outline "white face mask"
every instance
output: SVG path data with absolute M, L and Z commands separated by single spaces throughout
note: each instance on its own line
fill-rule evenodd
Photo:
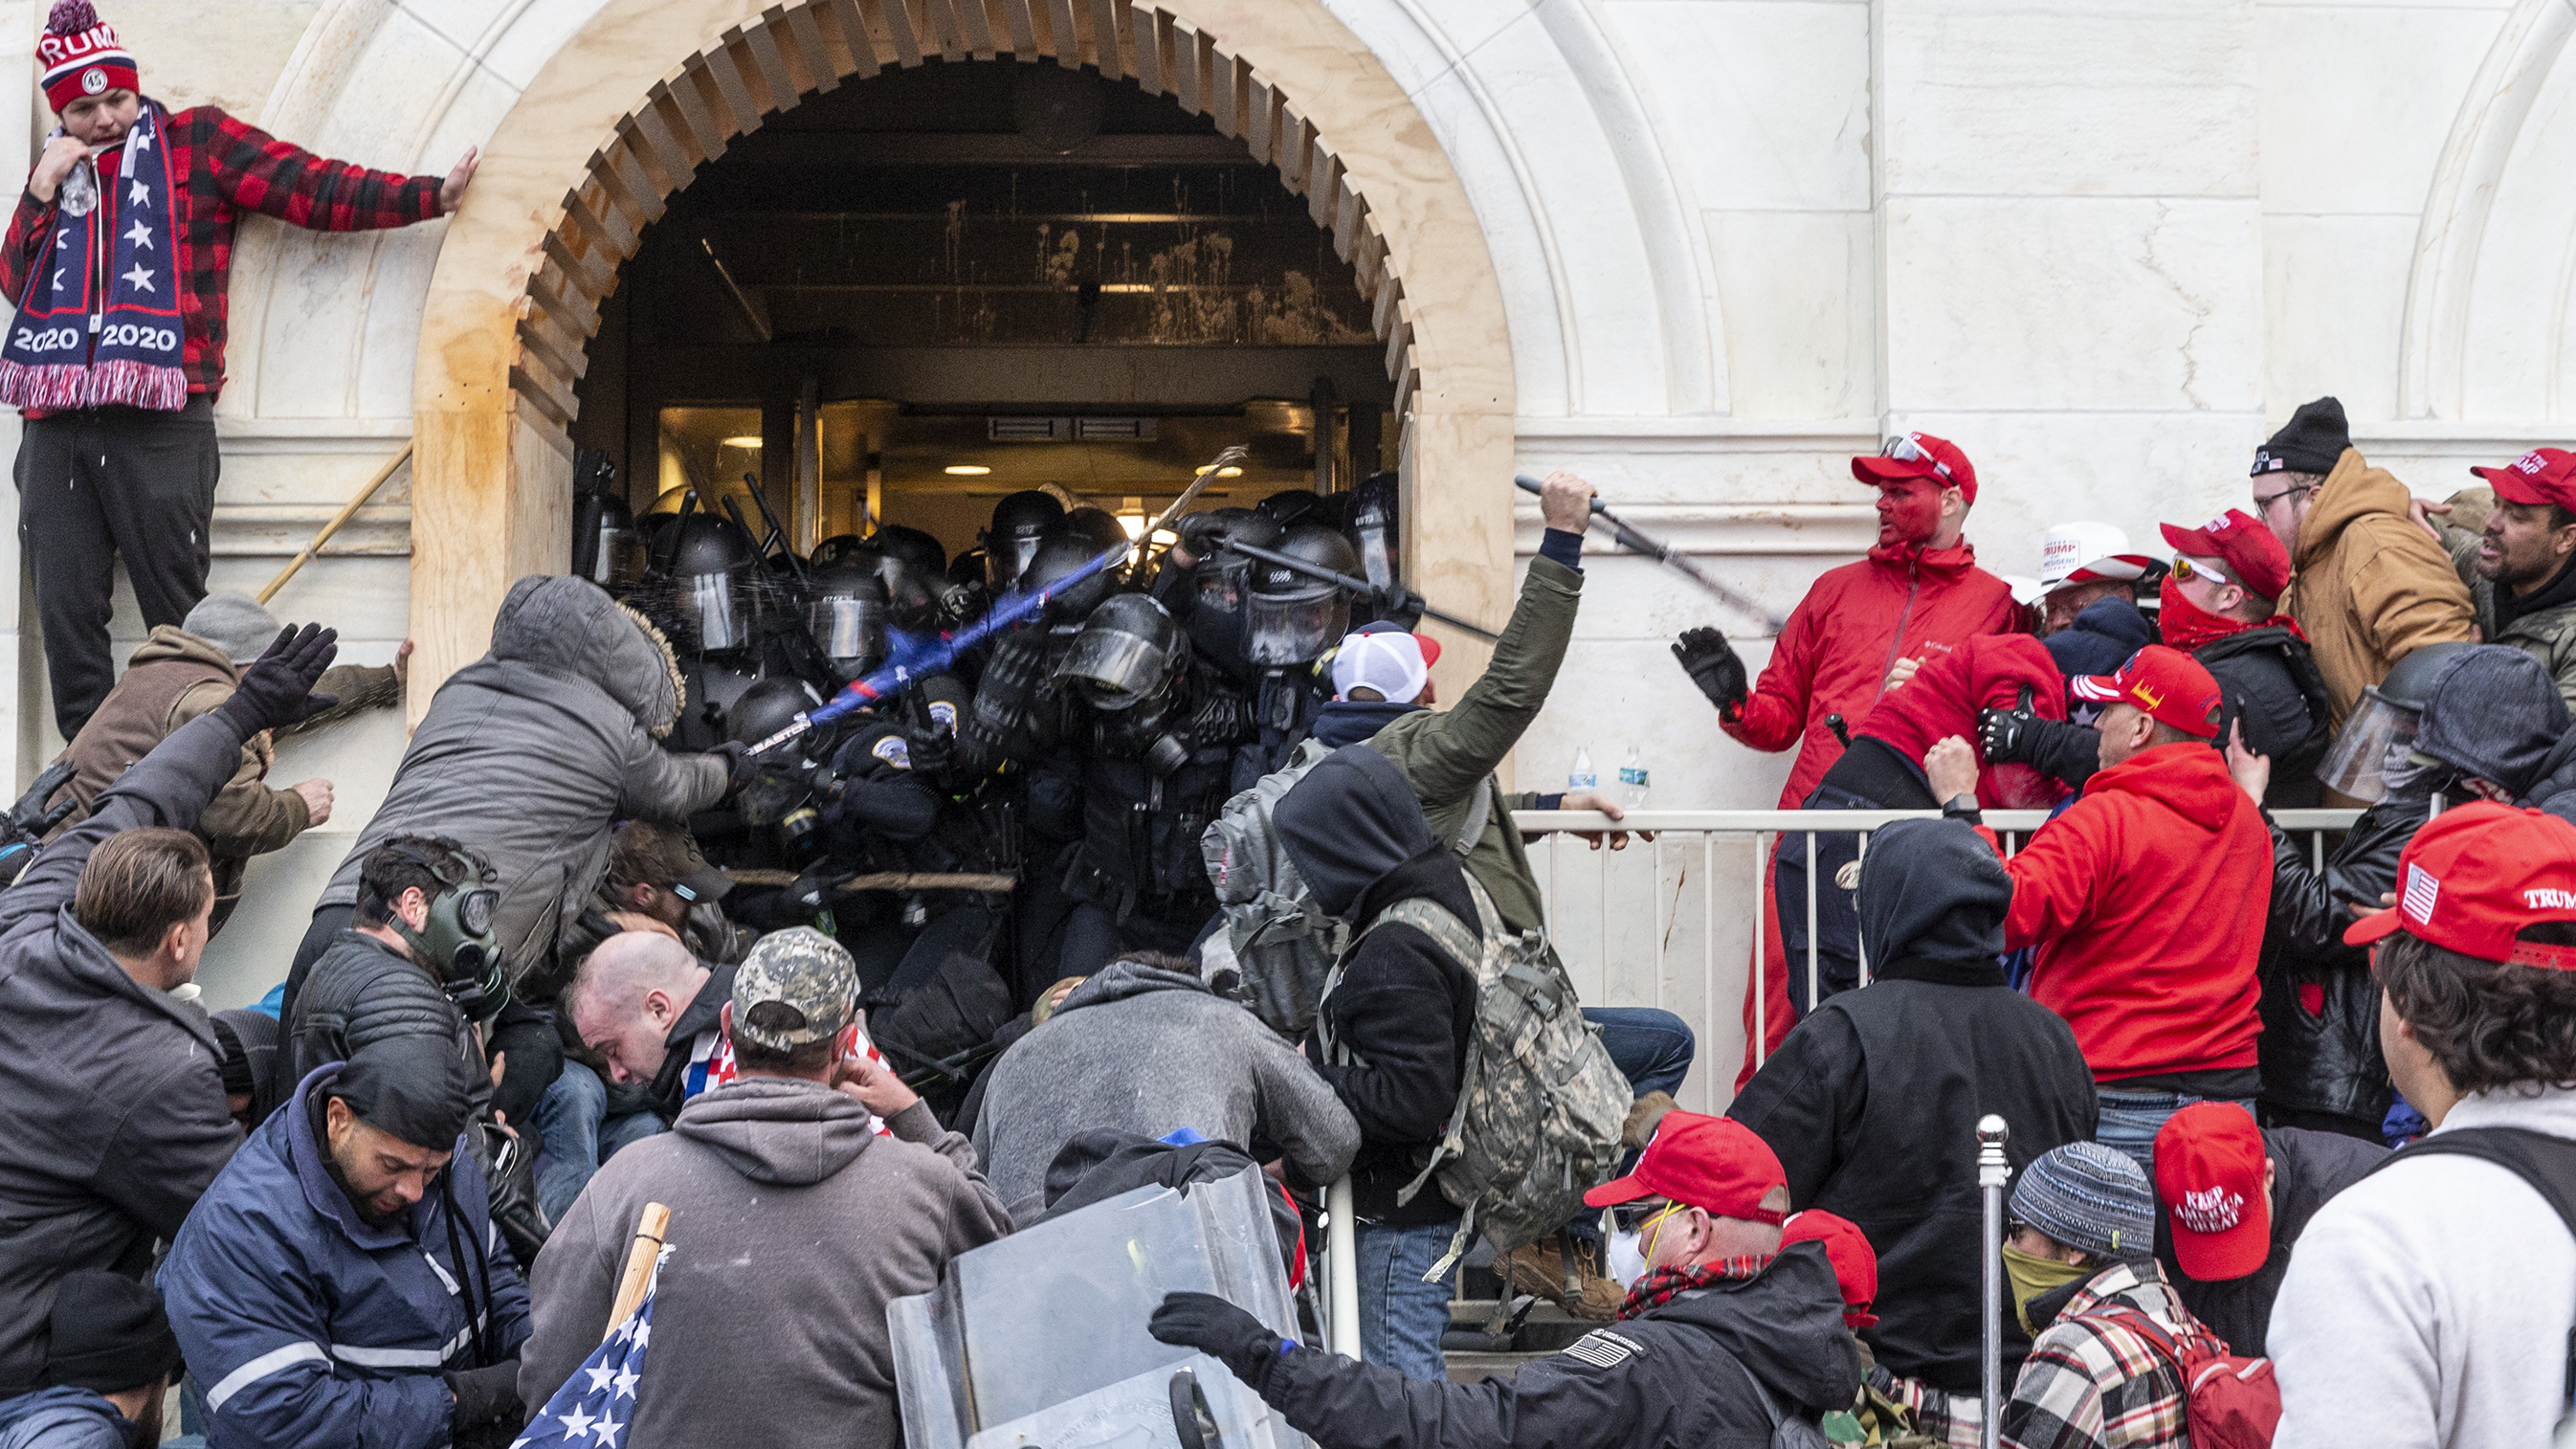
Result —
M 1606 1274 L 1625 1288 L 1631 1287 L 1646 1274 L 1648 1266 L 1642 1250 L 1640 1233 L 1618 1230 L 1609 1222 L 1609 1214 L 1604 1214 L 1605 1243 L 1604 1264 Z

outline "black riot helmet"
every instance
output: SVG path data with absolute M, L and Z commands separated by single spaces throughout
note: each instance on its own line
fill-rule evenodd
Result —
M 1115 516 L 1100 508 L 1085 506 L 1073 510 L 1064 516 L 1064 530 L 1086 542 L 1091 556 L 1131 541 L 1125 529 Z
M 725 716 L 724 729 L 726 739 L 744 744 L 756 744 L 787 727 L 798 715 L 820 707 L 823 699 L 811 685 L 793 676 L 769 676 L 756 681 L 735 700 Z
M 667 559 L 672 601 L 681 619 L 696 636 L 698 647 L 711 653 L 740 649 L 750 642 L 756 609 L 753 579 L 759 560 L 758 551 L 742 530 L 729 519 L 695 511 L 674 524 L 660 542 Z
M 873 538 L 880 552 L 880 576 L 888 591 L 890 620 L 895 628 L 916 632 L 934 629 L 941 621 L 940 601 L 947 588 L 945 551 L 936 538 L 921 530 L 897 525 L 881 529 Z
M 1224 542 L 1238 542 L 1266 549 L 1277 549 L 1286 531 L 1268 515 L 1254 509 L 1233 507 L 1210 511 L 1206 523 L 1192 528 L 1195 535 L 1203 529 L 1206 551 L 1192 570 L 1197 610 L 1238 620 L 1243 612 L 1253 563 L 1249 556 L 1221 547 Z
M 1400 583 L 1402 571 L 1398 472 L 1388 471 L 1368 475 L 1349 496 L 1349 531 L 1359 554 L 1362 574 L 1372 585 L 1383 589 Z
M 1324 656 L 1349 630 L 1349 598 L 1340 587 L 1280 565 L 1255 562 L 1250 569 L 1244 652 L 1250 663 L 1266 666 L 1302 664 Z M 1318 524 L 1289 527 L 1275 551 L 1340 575 L 1357 576 L 1360 565 L 1355 549 L 1341 533 Z
M 842 534 L 826 538 L 816 544 L 807 561 L 809 569 L 820 570 L 841 562 L 863 556 L 867 567 L 872 571 L 876 568 L 878 552 L 874 544 L 855 534 Z
M 831 659 L 835 667 L 853 679 L 872 670 L 885 659 L 888 595 L 871 548 L 843 555 L 839 561 L 813 570 L 809 575 L 808 629 L 822 653 Z
M 1290 488 L 1271 494 L 1259 503 L 1259 510 L 1270 517 L 1284 528 L 1293 528 L 1303 522 L 1307 522 L 1324 500 L 1310 488 Z
M 1066 510 L 1053 496 L 1039 490 L 1024 490 L 1004 496 L 993 508 L 989 527 L 983 535 L 990 584 L 997 592 L 1010 589 L 1045 537 L 1061 529 Z
M 1018 581 L 1018 592 L 1029 593 L 1050 589 L 1107 549 L 1070 534 L 1060 534 L 1044 540 Z M 1085 620 L 1112 591 L 1115 585 L 1110 570 L 1103 570 L 1048 601 L 1042 614 L 1049 625 Z
M 1074 680 L 1086 700 L 1097 709 L 1122 712 L 1159 698 L 1188 663 L 1188 646 L 1174 620 L 1160 603 L 1144 594 L 1112 595 L 1090 613 L 1057 670 L 1057 678 Z

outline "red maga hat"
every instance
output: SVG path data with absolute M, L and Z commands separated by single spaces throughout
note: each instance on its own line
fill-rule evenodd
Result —
M 1977 496 L 1976 472 L 1964 452 L 1948 440 L 1922 432 L 1905 432 L 1887 440 L 1879 455 L 1853 458 L 1850 466 L 1856 480 L 1873 485 L 1924 477 L 1961 488 L 1964 502 L 1973 505 Z
M 2264 1183 L 2267 1155 L 2262 1131 L 2251 1114 L 2233 1102 L 2202 1102 L 2185 1107 L 2166 1120 L 2153 1142 L 2156 1191 L 2169 1219 L 2177 1262 L 2188 1277 L 2201 1283 L 2241 1279 L 2262 1267 L 2271 1253 L 2271 1223 Z
M 1844 1303 L 1846 1327 L 1855 1329 L 1871 1327 L 1879 1320 L 1870 1310 L 1879 1284 L 1876 1252 L 1860 1228 L 1845 1218 L 1820 1209 L 1809 1209 L 1793 1215 L 1784 1226 L 1781 1243 L 1783 1249 L 1797 1242 L 1814 1241 L 1823 1245 L 1830 1259 Z
M 1763 1197 L 1785 1185 L 1785 1172 L 1772 1149 L 1754 1131 L 1731 1119 L 1677 1111 L 1667 1112 L 1633 1172 L 1588 1191 L 1583 1199 L 1589 1207 L 1606 1207 L 1658 1196 L 1720 1216 L 1770 1223 L 1780 1223 L 1786 1214 L 1761 1207 Z
M 2221 713 L 2220 691 L 2213 677 L 2193 657 L 2166 646 L 2149 644 L 2135 653 L 2114 675 L 2076 675 L 2068 685 L 2073 696 L 2099 703 L 2130 703 L 2162 723 L 2202 738 L 2215 738 Z
M 2469 471 L 2487 481 L 2501 500 L 2520 505 L 2555 505 L 2576 511 L 2576 453 L 2548 447 L 2533 449 L 2504 467 L 2472 467 Z
M 2224 578 L 2263 598 L 2278 600 L 2289 585 L 2293 569 L 2287 551 L 2268 527 L 2242 510 L 2231 509 L 2197 529 L 2183 529 L 2171 524 L 2159 525 L 2163 538 L 2178 553 L 2195 559 L 2217 559 L 2225 570 Z
M 2401 929 L 2431 943 L 2481 960 L 2576 971 L 2576 949 L 2515 939 L 2518 931 L 2543 922 L 2576 921 L 2576 826 L 2537 810 L 2481 801 L 2448 809 L 2419 828 L 2401 853 L 2397 875 L 2398 904 L 2359 919 L 2343 933 L 2347 945 L 2370 945 Z

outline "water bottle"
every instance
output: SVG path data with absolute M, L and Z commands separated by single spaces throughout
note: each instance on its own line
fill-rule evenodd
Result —
M 97 206 L 100 194 L 95 167 L 91 161 L 84 159 L 74 164 L 58 189 L 58 201 L 63 213 L 75 217 L 84 216 Z
M 1567 794 L 1597 790 L 1598 781 L 1596 772 L 1586 748 L 1579 746 L 1571 771 L 1567 778 Z
M 1650 777 L 1639 748 L 1632 744 L 1619 771 L 1619 802 L 1625 810 L 1638 810 L 1646 807 L 1649 795 Z

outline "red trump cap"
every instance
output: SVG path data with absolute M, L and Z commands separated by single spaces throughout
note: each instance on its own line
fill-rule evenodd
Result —
M 2068 686 L 2075 697 L 2102 703 L 2130 703 L 2165 725 L 2202 738 L 2215 738 L 2221 713 L 2221 694 L 2213 677 L 2193 657 L 2166 646 L 2151 644 L 2134 653 L 2116 674 L 2074 676 Z
M 1785 1172 L 1772 1148 L 1750 1129 L 1731 1119 L 1677 1111 L 1667 1112 L 1633 1172 L 1588 1191 L 1583 1200 L 1591 1207 L 1606 1207 L 1658 1196 L 1720 1216 L 1770 1223 L 1780 1223 L 1786 1214 L 1762 1207 L 1762 1201 L 1773 1189 L 1785 1187 Z
M 2177 1261 L 2185 1274 L 2200 1283 L 2232 1280 L 2252 1274 L 2269 1259 L 2271 1244 L 2270 1209 L 2263 1185 L 2267 1157 L 2262 1131 L 2251 1114 L 2233 1103 L 2206 1102 L 2189 1105 L 2168 1118 L 2154 1140 L 2155 1187 L 2169 1219 Z
M 2576 511 L 2576 453 L 2545 447 L 2532 450 L 2504 467 L 2471 467 L 2471 472 L 2487 481 L 2501 500 L 2524 506 L 2552 504 Z
M 2431 943 L 2481 960 L 2576 971 L 2576 948 L 2519 940 L 2516 933 L 2539 923 L 2576 920 L 2576 826 L 2537 810 L 2481 801 L 2448 809 L 2419 828 L 2402 851 L 2397 872 L 2398 904 L 2363 917 L 2344 932 L 2346 944 L 2368 946 L 2401 929 Z

